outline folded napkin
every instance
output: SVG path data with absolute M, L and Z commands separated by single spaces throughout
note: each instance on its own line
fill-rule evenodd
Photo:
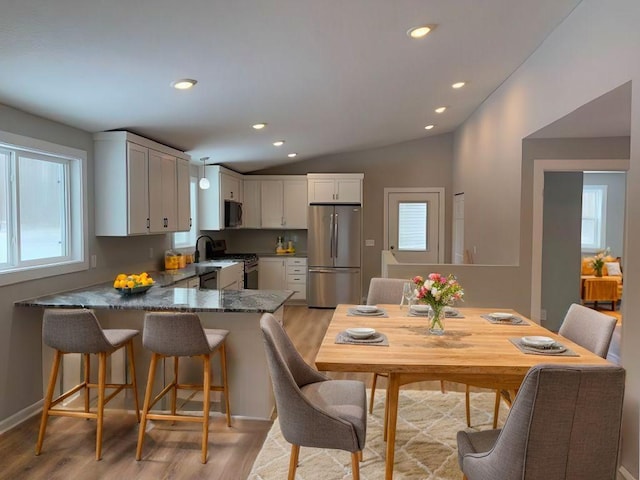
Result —
M 521 338 L 517 337 L 514 337 L 509 339 L 511 343 L 515 345 L 522 353 L 529 354 L 551 356 L 566 356 L 579 357 L 579 354 L 557 342 L 552 346 L 548 348 L 538 348 L 529 346 L 522 343 Z
M 514 316 L 507 320 L 499 320 L 494 318 L 489 315 L 481 315 L 482 318 L 490 322 L 495 324 L 516 325 L 523 325 L 525 326 L 529 324 L 521 318 Z
M 377 332 L 370 337 L 362 339 L 357 339 L 352 337 L 345 332 L 347 331 L 343 331 L 338 333 L 335 340 L 335 344 L 354 344 L 369 345 L 384 346 L 388 346 L 389 344 L 387 337 L 383 333 Z
M 356 308 L 349 308 L 347 314 L 347 316 L 354 316 L 377 317 L 384 317 L 388 318 L 388 316 L 385 310 L 383 309 L 379 309 L 378 311 L 370 313 L 358 311 Z

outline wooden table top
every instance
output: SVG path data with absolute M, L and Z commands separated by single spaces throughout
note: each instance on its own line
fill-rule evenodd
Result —
M 322 371 L 376 372 L 383 373 L 420 374 L 427 377 L 463 380 L 467 377 L 485 378 L 489 380 L 496 377 L 520 381 L 532 366 L 541 363 L 607 365 L 607 361 L 576 344 L 551 332 L 514 311 L 497 308 L 459 308 L 460 313 L 466 318 L 446 318 L 444 336 L 428 335 L 428 318 L 409 316 L 407 306 L 402 309 L 397 305 L 379 305 L 387 311 L 389 318 L 358 316 L 347 316 L 348 309 L 354 305 L 338 305 L 316 358 L 316 367 Z M 577 353 L 579 357 L 569 356 L 524 354 L 508 338 L 541 335 L 558 339 L 563 345 Z M 390 346 L 335 344 L 335 338 L 338 333 L 352 327 L 371 327 L 386 335 Z M 506 311 L 521 317 L 528 325 L 492 324 L 480 316 L 496 311 Z M 480 387 L 483 382 L 470 382 Z

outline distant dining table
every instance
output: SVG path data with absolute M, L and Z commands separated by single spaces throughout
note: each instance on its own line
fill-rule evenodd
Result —
M 407 306 L 391 305 L 378 305 L 380 311 L 376 313 L 357 312 L 354 305 L 338 305 L 318 352 L 315 362 L 318 370 L 332 372 L 375 372 L 388 374 L 385 427 L 387 434 L 385 478 L 389 480 L 393 478 L 397 413 L 400 386 L 420 381 L 443 380 L 494 389 L 517 391 L 525 375 L 532 366 L 542 363 L 597 365 L 608 365 L 607 361 L 576 344 L 542 327 L 515 311 L 496 308 L 459 308 L 457 316 L 445 318 L 445 332 L 443 336 L 429 335 L 428 319 L 423 316 L 413 316 Z M 360 327 L 371 328 L 384 337 L 382 342 L 355 343 L 345 333 L 347 329 Z M 528 339 L 539 336 L 549 337 L 557 341 L 560 347 L 543 351 L 529 348 L 521 342 L 522 336 Z M 513 321 L 506 321 L 490 315 L 498 310 L 502 313 L 511 313 Z

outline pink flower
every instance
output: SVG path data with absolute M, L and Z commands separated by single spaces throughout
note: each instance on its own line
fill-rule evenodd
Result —
M 422 284 L 424 281 L 423 277 L 421 276 L 415 276 L 412 281 L 416 284 Z

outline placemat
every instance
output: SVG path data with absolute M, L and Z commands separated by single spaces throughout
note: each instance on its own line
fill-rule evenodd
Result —
M 529 354 L 551 356 L 566 356 L 579 357 L 580 355 L 570 349 L 559 343 L 554 344 L 566 350 L 560 351 L 554 351 L 551 349 L 539 349 L 533 348 L 526 346 L 521 342 L 521 338 L 517 337 L 514 337 L 509 339 L 522 353 Z
M 521 317 L 513 316 L 509 321 L 501 320 L 494 319 L 494 318 L 488 315 L 481 315 L 482 318 L 494 324 L 517 325 L 522 325 L 527 327 L 528 323 L 524 321 Z
M 341 331 L 343 332 L 338 333 L 335 340 L 335 344 L 355 344 L 364 345 L 385 346 L 389 346 L 388 340 L 385 334 L 377 332 L 369 338 L 363 339 L 357 339 L 353 338 L 346 333 L 346 331 Z
M 448 318 L 456 319 L 456 318 L 460 319 L 467 318 L 459 312 L 454 313 L 456 314 L 452 314 L 450 313 L 445 315 L 445 319 L 450 319 Z M 427 314 L 413 312 L 409 311 L 408 316 L 413 317 L 420 317 L 427 318 L 430 316 Z
M 369 317 L 388 318 L 387 312 L 383 309 L 379 309 L 377 312 L 373 313 L 366 313 L 358 311 L 356 308 L 349 308 L 347 314 L 347 316 L 354 316 Z

